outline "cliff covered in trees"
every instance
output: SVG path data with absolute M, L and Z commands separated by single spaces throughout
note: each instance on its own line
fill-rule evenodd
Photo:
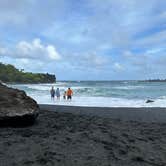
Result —
M 23 70 L 19 70 L 12 65 L 9 64 L 7 65 L 0 63 L 0 79 L 2 82 L 13 83 L 52 83 L 56 81 L 56 79 L 55 75 L 49 74 L 38 73 L 24 72 Z

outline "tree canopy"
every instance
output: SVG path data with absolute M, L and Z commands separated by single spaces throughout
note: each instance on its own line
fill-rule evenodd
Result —
M 42 73 L 38 73 L 24 72 L 24 70 L 23 69 L 19 70 L 12 65 L 8 64 L 7 65 L 5 64 L 0 63 L 0 80 L 4 82 L 11 83 L 52 83 L 56 81 L 56 79 L 55 75 L 50 74 L 46 73 L 47 74 Z

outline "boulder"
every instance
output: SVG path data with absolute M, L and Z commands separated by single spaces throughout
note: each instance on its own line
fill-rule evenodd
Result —
M 10 88 L 0 83 L 0 126 L 5 125 L 28 125 L 33 124 L 39 113 L 39 107 L 35 100 L 27 96 L 25 92 L 17 89 Z
M 151 103 L 155 101 L 152 100 L 147 100 L 146 103 Z

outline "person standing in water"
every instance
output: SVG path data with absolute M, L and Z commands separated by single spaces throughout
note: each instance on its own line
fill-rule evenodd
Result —
M 55 91 L 53 85 L 50 91 L 51 96 L 51 100 L 54 100 L 55 95 Z
M 63 95 L 63 99 L 66 100 L 66 91 L 64 91 Z
M 69 100 L 70 99 L 71 100 L 72 99 L 73 91 L 69 88 L 68 87 L 67 94 L 67 99 Z
M 56 92 L 56 96 L 59 101 L 60 99 L 60 92 L 59 88 L 57 88 L 55 94 Z

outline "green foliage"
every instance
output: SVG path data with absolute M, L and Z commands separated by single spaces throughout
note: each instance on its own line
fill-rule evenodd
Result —
M 7 65 L 0 63 L 0 80 L 4 82 L 11 83 L 52 83 L 56 81 L 56 79 L 55 75 L 53 75 L 46 73 L 48 74 L 37 73 L 23 72 L 23 70 L 20 70 L 20 71 L 14 67 L 15 66 L 9 64 Z

